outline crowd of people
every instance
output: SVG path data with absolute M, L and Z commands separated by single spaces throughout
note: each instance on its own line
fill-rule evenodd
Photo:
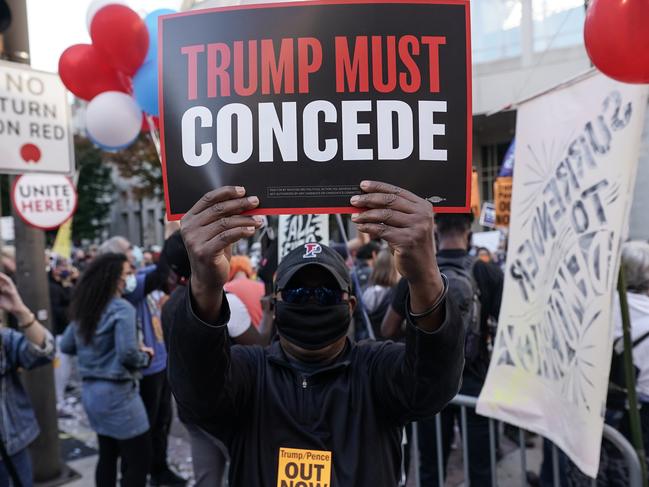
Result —
M 183 229 L 169 234 L 163 246 L 144 253 L 118 235 L 96 246 L 74 250 L 71 258 L 47 255 L 51 309 L 51 331 L 42 326 L 22 301 L 11 278 L 11 256 L 3 255 L 5 274 L 0 274 L 0 308 L 11 316 L 0 331 L 0 485 L 33 485 L 28 447 L 40 432 L 18 370 L 30 369 L 56 360 L 55 379 L 59 415 L 66 415 L 65 394 L 73 369 L 81 382 L 81 402 L 98 442 L 95 485 L 135 487 L 148 485 L 184 485 L 187 481 L 169 467 L 167 452 L 174 394 L 179 417 L 190 438 L 195 486 L 266 485 L 277 474 L 278 456 L 287 447 L 334 453 L 336 459 L 329 475 L 334 485 L 405 486 L 409 472 L 413 422 L 417 422 L 421 487 L 439 487 L 438 452 L 440 445 L 444 478 L 461 411 L 449 402 L 456 393 L 478 396 L 486 377 L 502 296 L 503 262 L 486 249 L 472 246 L 473 217 L 469 214 L 437 214 L 433 227 L 429 203 L 404 191 L 376 183 L 352 204 L 368 210 L 353 218 L 361 234 L 346 245 L 301 245 L 278 263 L 276 243 L 265 237 L 257 267 L 247 255 L 231 255 L 239 238 L 254 240 L 262 221 L 237 213 L 257 204 L 233 188 L 220 188 L 199 201 L 183 220 Z M 621 264 L 627 269 L 638 391 L 642 405 L 649 404 L 649 362 L 645 360 L 649 334 L 649 243 L 629 242 L 624 245 Z M 468 409 L 466 421 L 470 485 L 492 486 L 489 421 Z M 606 420 L 629 437 L 627 413 L 610 406 Z M 624 469 L 612 450 L 603 448 L 611 486 Z M 551 460 L 547 454 L 539 476 L 529 475 L 531 484 L 551 486 Z M 559 468 L 574 486 L 584 481 L 564 457 Z M 395 195 L 390 207 L 399 207 L 388 223 L 383 221 L 385 194 Z M 645 441 L 649 438 L 649 407 L 640 410 Z M 621 324 L 616 320 L 616 337 L 621 336 Z M 217 203 L 222 211 L 210 211 Z

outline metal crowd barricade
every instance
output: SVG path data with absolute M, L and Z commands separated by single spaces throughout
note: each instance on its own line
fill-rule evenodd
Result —
M 603 437 L 615 446 L 625 459 L 629 470 L 629 487 L 642 487 L 641 466 L 634 448 L 625 437 L 609 425 L 604 425 Z M 470 487 L 469 474 L 469 462 L 467 428 L 467 408 L 476 409 L 477 398 L 458 394 L 450 403 L 460 407 L 461 434 L 463 455 L 462 456 L 464 479 L 464 487 Z M 489 418 L 490 463 L 493 487 L 498 487 L 496 452 L 496 420 Z M 440 486 L 444 486 L 444 475 L 441 430 L 441 420 L 439 414 L 435 417 L 437 436 L 436 434 L 438 473 Z M 523 430 L 519 429 L 518 443 L 520 454 L 521 476 L 521 486 L 528 487 L 526 473 L 527 469 L 525 435 Z M 561 481 L 559 473 L 559 450 L 554 444 L 552 449 L 553 481 L 554 487 L 561 487 Z M 415 480 L 415 486 L 420 487 L 417 428 L 415 423 L 413 429 Z M 591 479 L 591 487 L 596 487 L 597 479 Z

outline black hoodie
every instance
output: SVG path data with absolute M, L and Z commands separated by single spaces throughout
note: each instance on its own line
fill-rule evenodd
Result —
M 306 375 L 295 368 L 287 358 L 277 340 L 268 347 L 230 345 L 226 332 L 229 310 L 225 298 L 218 322 L 212 326 L 201 321 L 192 311 L 188 289 L 183 298 L 176 301 L 168 311 L 172 317 L 168 368 L 171 387 L 184 418 L 213 435 L 228 447 L 231 459 L 230 484 L 235 487 L 397 487 L 400 473 L 402 428 L 408 422 L 432 416 L 442 409 L 458 391 L 462 374 L 464 341 L 462 321 L 456 308 L 447 298 L 445 323 L 434 333 L 426 333 L 409 322 L 405 344 L 389 342 L 349 342 L 344 352 L 335 362 Z

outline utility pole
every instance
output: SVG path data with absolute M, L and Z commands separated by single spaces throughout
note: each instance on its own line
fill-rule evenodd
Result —
M 30 397 L 41 431 L 40 435 L 30 447 L 34 476 L 36 482 L 51 482 L 62 477 L 63 471 L 59 441 L 53 368 L 51 364 L 31 371 L 23 372 L 23 379 L 26 389 Z M 29 226 L 23 222 L 21 218 L 14 217 L 16 250 L 16 281 L 19 292 L 26 305 L 32 310 L 43 325 L 52 330 L 49 291 L 45 266 L 45 236 L 43 231 Z M 30 64 L 26 0 L 7 0 L 12 16 L 12 23 L 8 30 L 3 34 L 5 53 L 10 60 L 26 64 Z

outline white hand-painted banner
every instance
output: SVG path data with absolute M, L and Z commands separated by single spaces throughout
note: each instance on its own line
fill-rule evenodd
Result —
M 280 262 L 290 251 L 304 244 L 313 242 L 325 245 L 329 245 L 329 215 L 325 214 L 311 215 L 313 214 L 298 214 L 296 215 L 281 215 L 279 218 L 279 226 L 278 231 L 279 235 L 278 248 L 279 253 L 278 257 Z
M 521 104 L 518 110 L 513 194 L 505 285 L 497 335 L 489 372 L 478 403 L 477 413 L 505 421 L 538 433 L 550 439 L 567 454 L 582 471 L 593 478 L 597 474 L 612 345 L 611 324 L 612 300 L 616 282 L 621 241 L 626 232 L 648 90 L 642 86 L 621 84 L 599 74 L 591 74 Z

